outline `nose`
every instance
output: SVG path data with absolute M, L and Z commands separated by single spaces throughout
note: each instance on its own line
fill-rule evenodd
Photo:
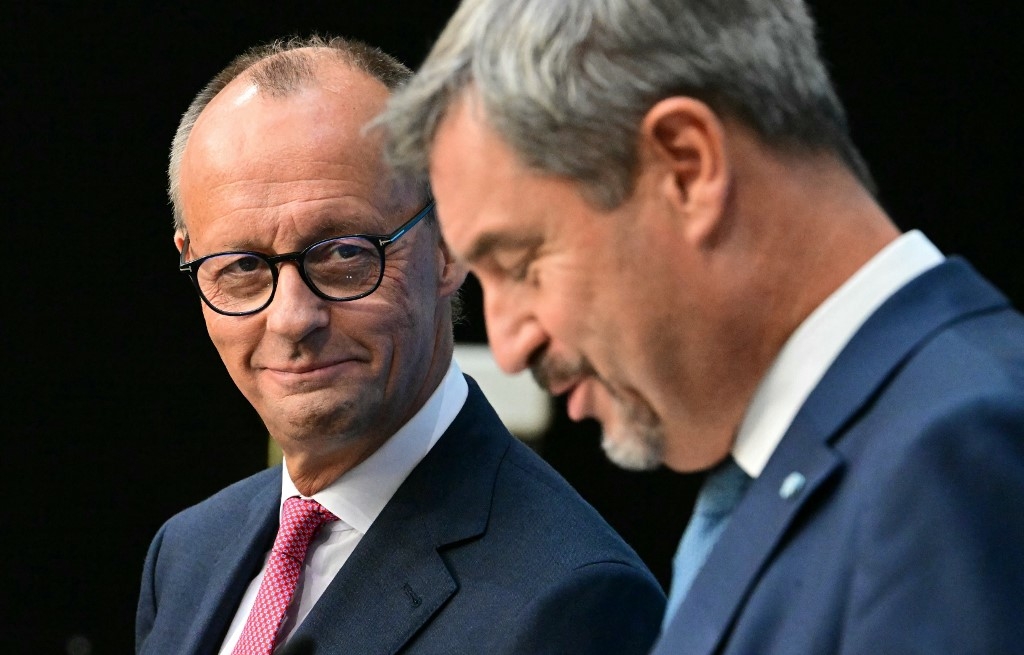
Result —
M 517 373 L 529 367 L 532 355 L 545 345 L 548 339 L 547 334 L 531 308 L 531 302 L 524 294 L 510 293 L 481 283 L 484 295 L 484 311 L 489 344 L 496 362 L 503 371 L 512 374 Z
M 263 310 L 267 315 L 267 330 L 283 336 L 294 342 L 299 342 L 312 332 L 327 325 L 329 320 L 328 302 L 317 296 L 306 284 L 301 277 L 295 263 L 287 262 L 280 266 L 276 290 L 272 301 L 268 307 Z

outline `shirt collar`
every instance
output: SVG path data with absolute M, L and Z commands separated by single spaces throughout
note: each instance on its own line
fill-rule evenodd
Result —
M 409 474 L 426 455 L 454 420 L 468 397 L 468 385 L 454 358 L 444 378 L 420 410 L 373 454 L 312 497 L 346 524 L 364 534 Z M 291 479 L 286 466 L 282 466 L 282 500 L 300 494 Z
M 874 256 L 809 315 L 788 339 L 755 391 L 739 429 L 731 454 L 750 477 L 758 477 L 802 405 L 841 351 L 872 313 L 906 283 L 942 261 L 944 255 L 920 232 L 915 230 L 900 236 Z

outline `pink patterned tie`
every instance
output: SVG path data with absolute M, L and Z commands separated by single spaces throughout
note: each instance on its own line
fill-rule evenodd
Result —
M 295 496 L 284 500 L 281 522 L 256 599 L 232 655 L 270 655 L 274 649 L 277 636 L 288 606 L 293 596 L 308 546 L 317 529 L 323 524 L 338 519 L 316 501 L 303 499 Z

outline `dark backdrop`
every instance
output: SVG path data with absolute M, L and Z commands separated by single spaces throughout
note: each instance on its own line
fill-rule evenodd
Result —
M 88 8 L 14 1 L 2 10 L 0 98 L 4 121 L 2 214 L 4 229 L 4 407 L 3 592 L 0 597 L 0 651 L 7 653 L 125 653 L 131 650 L 134 607 L 140 569 L 148 541 L 166 517 L 264 465 L 265 432 L 251 409 L 230 382 L 206 336 L 193 290 L 177 272 L 164 186 L 165 155 L 179 115 L 206 80 L 248 45 L 293 32 L 325 31 L 359 37 L 379 45 L 415 67 L 455 5 L 451 2 L 376 2 L 288 3 L 254 0 L 230 9 L 218 6 L 92 3 Z M 888 3 L 872 10 L 862 3 L 817 3 L 825 52 L 849 109 L 854 135 L 879 180 L 884 203 L 904 228 L 921 227 L 945 251 L 965 254 L 1021 306 L 1023 297 L 1019 111 L 1011 100 L 1020 94 L 1020 16 L 1014 2 L 964 2 Z M 604 462 L 594 425 L 572 425 L 561 414 L 542 452 L 622 532 L 664 581 L 674 544 L 686 519 L 696 479 L 667 473 L 627 474 Z M 476 287 L 467 291 L 471 317 L 458 334 L 462 340 L 483 340 Z

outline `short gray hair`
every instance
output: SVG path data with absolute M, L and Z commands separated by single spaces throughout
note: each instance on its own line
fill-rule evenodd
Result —
M 309 37 L 293 37 L 254 47 L 234 59 L 204 87 L 193 100 L 180 120 L 172 145 L 168 170 L 168 193 L 173 209 L 175 230 L 185 230 L 185 224 L 180 195 L 180 175 L 183 155 L 191 132 L 200 114 L 220 91 L 240 75 L 247 74 L 260 91 L 272 97 L 286 96 L 315 81 L 317 57 L 331 57 L 378 80 L 390 90 L 394 90 L 409 80 L 412 74 L 409 68 L 393 57 L 376 48 L 357 40 L 314 35 Z
M 389 131 L 388 159 L 396 169 L 425 178 L 433 139 L 450 106 L 470 93 L 480 100 L 486 120 L 528 167 L 578 180 L 588 200 L 606 208 L 616 207 L 633 192 L 639 124 L 649 109 L 660 100 L 680 94 L 708 103 L 715 112 L 742 122 L 775 148 L 835 153 L 872 193 L 875 189 L 869 170 L 849 137 L 845 113 L 818 52 L 814 23 L 803 0 L 463 0 L 417 75 L 391 98 L 387 111 L 376 121 Z

